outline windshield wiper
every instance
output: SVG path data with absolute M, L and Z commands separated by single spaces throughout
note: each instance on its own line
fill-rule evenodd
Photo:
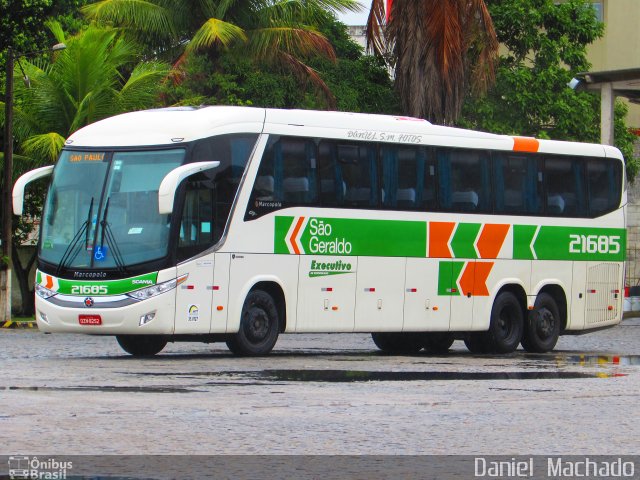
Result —
M 123 258 L 114 235 L 111 229 L 110 225 L 107 221 L 110 201 L 110 196 L 107 200 L 102 220 L 100 224 L 102 228 L 101 235 L 101 247 L 104 247 L 105 243 L 105 238 L 106 236 L 107 245 L 109 245 L 113 254 L 114 261 L 120 274 L 125 275 L 129 272 L 128 271 L 124 263 Z
M 56 269 L 56 276 L 60 275 L 61 271 L 73 262 L 79 253 L 81 249 L 77 249 L 75 248 L 79 243 L 84 233 L 85 235 L 85 247 L 88 243 L 89 235 L 89 225 L 90 225 L 94 202 L 94 198 L 92 196 L 86 222 L 84 221 L 65 250 L 59 263 Z

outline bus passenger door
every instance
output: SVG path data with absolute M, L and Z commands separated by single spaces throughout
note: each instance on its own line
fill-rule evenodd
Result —
M 212 257 L 203 257 L 197 260 L 188 262 L 177 267 L 177 273 L 178 277 L 188 273 L 187 279 L 177 287 L 176 300 L 175 334 L 190 334 L 209 333 L 211 324 L 212 312 L 212 291 L 214 272 Z
M 356 295 L 355 331 L 362 332 L 373 332 L 378 331 L 401 332 L 403 322 L 404 286 L 406 263 L 405 257 L 359 257 L 358 264 Z
M 227 328 L 227 321 L 229 297 L 229 282 L 231 254 L 227 253 L 216 253 L 213 276 L 213 284 L 211 288 L 212 292 L 212 307 L 211 312 L 212 316 L 211 320 L 210 333 L 225 333 Z
M 587 266 L 588 262 L 582 261 L 574 261 L 572 271 L 571 296 L 567 298 L 569 313 L 567 320 L 567 328 L 582 330 L 585 326 L 585 319 L 587 279 Z
M 358 257 L 301 256 L 299 271 L 299 287 L 296 332 L 352 332 L 354 328 L 355 295 L 356 279 L 358 268 Z
M 407 332 L 418 331 L 448 331 L 450 319 L 450 292 L 439 294 L 439 268 L 450 270 L 447 278 L 451 276 L 451 262 L 438 259 L 408 258 L 407 260 L 404 299 L 404 321 L 402 330 Z

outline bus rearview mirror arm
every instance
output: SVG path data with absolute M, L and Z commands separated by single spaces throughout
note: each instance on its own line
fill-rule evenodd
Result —
M 24 193 L 26 185 L 37 179 L 51 174 L 55 166 L 51 165 L 49 166 L 41 167 L 30 171 L 22 175 L 16 182 L 12 191 L 12 196 L 13 214 L 19 216 L 23 214 L 24 198 Z
M 205 170 L 213 169 L 220 165 L 220 161 L 210 161 L 206 162 L 199 162 L 183 165 L 172 170 L 164 177 L 160 185 L 158 193 L 159 214 L 170 214 L 173 210 L 174 200 L 176 191 L 181 181 L 190 176 Z

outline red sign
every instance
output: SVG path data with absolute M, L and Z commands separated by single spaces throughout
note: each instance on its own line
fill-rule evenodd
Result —
M 79 324 L 82 325 L 102 325 L 102 320 L 100 315 L 79 315 Z

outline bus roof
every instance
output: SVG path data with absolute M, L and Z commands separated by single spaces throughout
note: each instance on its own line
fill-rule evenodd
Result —
M 600 145 L 574 142 L 565 142 L 508 136 L 435 125 L 421 119 L 399 116 L 327 111 L 268 109 L 251 107 L 207 106 L 203 107 L 182 107 L 155 109 L 127 113 L 105 119 L 84 127 L 70 136 L 66 143 L 70 147 L 100 147 L 157 146 L 181 143 L 226 133 L 264 133 L 333 138 L 357 141 L 373 141 L 505 150 L 623 158 L 617 148 Z

